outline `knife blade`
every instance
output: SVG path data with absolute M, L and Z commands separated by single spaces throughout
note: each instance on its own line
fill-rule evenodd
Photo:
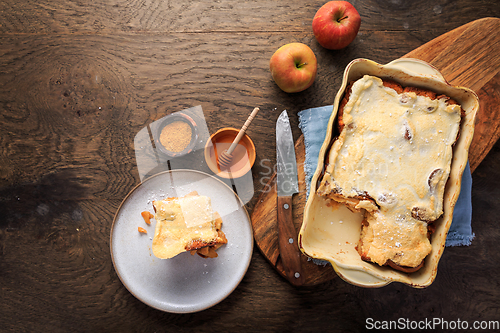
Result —
M 278 231 L 279 249 L 280 255 L 287 279 L 294 285 L 301 285 L 305 282 L 301 267 L 301 256 L 297 241 L 297 232 L 293 223 L 292 204 L 292 195 L 299 192 L 298 185 L 297 165 L 296 160 L 294 142 L 289 120 L 286 109 L 278 117 L 276 125 L 277 176 L 276 178 L 277 194 L 277 213 Z

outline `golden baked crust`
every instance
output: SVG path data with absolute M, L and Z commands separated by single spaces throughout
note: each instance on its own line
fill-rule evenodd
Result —
M 317 193 L 326 199 L 342 203 L 354 211 L 364 211 L 365 216 L 357 249 L 362 259 L 408 272 L 414 271 L 422 266 L 424 258 L 430 253 L 429 226 L 442 215 L 444 188 L 449 175 L 452 156 L 452 148 L 457 138 L 463 111 L 457 103 L 445 96 L 438 96 L 432 91 L 415 87 L 403 87 L 396 82 L 367 75 L 349 84 L 339 107 L 337 120 L 338 134 L 332 143 L 326 159 L 325 169 Z
M 191 255 L 197 254 L 204 258 L 214 258 L 218 256 L 216 250 L 220 248 L 220 247 L 228 242 L 226 237 L 223 231 L 221 230 L 222 226 L 222 219 L 218 212 L 214 212 L 215 226 L 217 232 L 217 236 L 214 243 L 195 249 L 190 249 Z

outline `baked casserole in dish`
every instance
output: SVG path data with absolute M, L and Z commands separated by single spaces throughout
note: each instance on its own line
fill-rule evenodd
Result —
M 470 89 L 450 86 L 438 71 L 427 63 L 413 59 L 398 59 L 384 66 L 366 59 L 358 59 L 351 62 L 345 70 L 342 84 L 336 96 L 325 139 L 320 151 L 317 168 L 311 182 L 310 193 L 305 207 L 303 223 L 299 235 L 299 245 L 303 253 L 310 257 L 329 261 L 339 276 L 353 284 L 366 287 L 380 287 L 395 281 L 418 287 L 428 287 L 435 278 L 439 261 L 445 246 L 446 236 L 452 221 L 454 207 L 460 192 L 462 175 L 468 159 L 468 150 L 473 136 L 475 116 L 479 106 L 477 95 Z

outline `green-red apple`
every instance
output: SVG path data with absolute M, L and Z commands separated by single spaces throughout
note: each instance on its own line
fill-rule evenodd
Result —
M 314 34 L 319 44 L 328 49 L 332 50 L 336 50 L 344 48 L 350 44 L 355 38 L 359 30 L 361 23 L 360 15 L 353 5 L 346 1 L 330 1 L 322 6 L 317 12 L 313 19 L 312 26 Z
M 270 70 L 273 78 L 277 85 L 284 91 L 288 93 L 293 93 L 302 91 L 310 87 L 313 83 L 315 79 L 317 71 L 317 60 L 315 54 L 307 45 L 300 43 L 290 43 L 280 47 L 273 55 L 270 60 Z

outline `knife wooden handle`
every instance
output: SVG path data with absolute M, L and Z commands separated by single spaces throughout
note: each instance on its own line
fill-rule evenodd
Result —
M 298 247 L 297 236 L 297 232 L 293 223 L 292 214 L 292 196 L 278 196 L 277 201 L 277 212 L 278 232 L 279 248 L 280 256 L 288 279 L 294 286 L 299 286 L 304 284 L 304 277 L 301 266 L 301 254 Z

